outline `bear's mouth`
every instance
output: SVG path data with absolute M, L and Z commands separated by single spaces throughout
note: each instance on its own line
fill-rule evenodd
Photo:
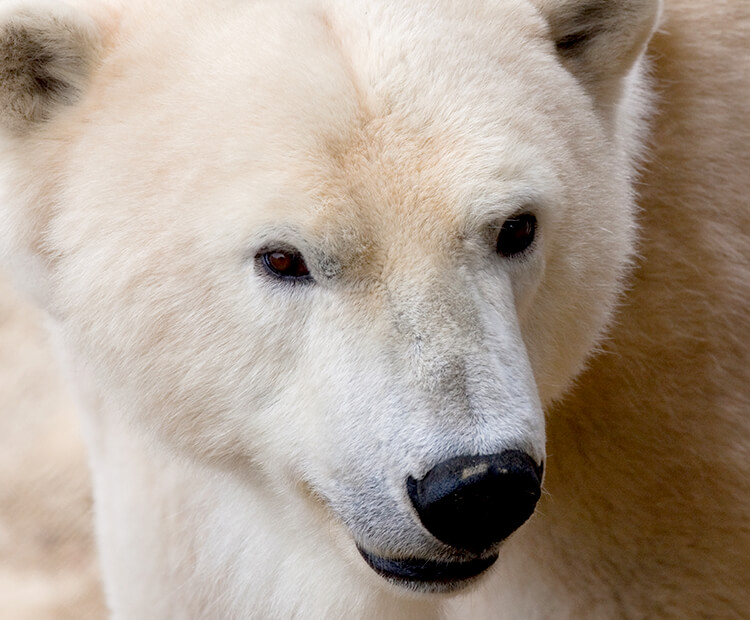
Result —
M 445 562 L 415 558 L 395 559 L 380 557 L 357 546 L 358 550 L 369 566 L 378 574 L 394 584 L 413 590 L 428 592 L 445 592 L 454 590 L 464 587 L 469 581 L 482 573 L 492 565 L 498 558 L 497 553 L 467 561 Z

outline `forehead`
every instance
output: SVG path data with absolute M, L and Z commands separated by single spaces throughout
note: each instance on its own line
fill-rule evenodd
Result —
M 533 144 L 549 144 L 549 132 L 528 102 L 547 105 L 538 74 L 529 75 L 529 65 L 542 72 L 554 65 L 549 57 L 542 23 L 525 2 L 435 2 L 385 3 L 322 0 L 314 3 L 250 3 L 227 10 L 191 15 L 150 17 L 150 22 L 174 21 L 169 33 L 144 30 L 145 15 L 132 17 L 133 39 L 104 67 L 103 87 L 92 96 L 90 106 L 108 128 L 106 141 L 121 144 L 113 171 L 99 175 L 111 181 L 127 173 L 126 186 L 157 174 L 165 192 L 189 182 L 197 189 L 244 183 L 248 200 L 240 208 L 261 210 L 267 196 L 273 203 L 272 216 L 322 230 L 349 222 L 352 228 L 421 226 L 424 230 L 457 228 L 470 203 L 507 200 L 509 210 L 528 189 L 544 155 Z
M 285 75 L 300 78 L 286 84 L 284 126 L 298 129 L 289 135 L 311 188 L 325 194 L 320 203 L 330 207 L 341 202 L 363 206 L 371 214 L 381 205 L 392 215 L 401 205 L 413 212 L 418 203 L 432 203 L 440 194 L 444 203 L 465 204 L 479 184 L 505 180 L 507 192 L 519 191 L 506 185 L 510 180 L 523 182 L 521 171 L 532 169 L 540 154 L 531 152 L 535 134 L 548 142 L 550 137 L 540 130 L 540 118 L 530 111 L 529 99 L 538 96 L 543 104 L 547 93 L 538 87 L 539 77 L 529 75 L 528 67 L 538 59 L 541 71 L 550 66 L 543 27 L 525 4 L 496 2 L 489 8 L 480 3 L 413 3 L 393 11 L 393 3 L 369 3 L 366 11 L 356 1 L 301 13 L 311 44 L 302 56 L 281 49 L 282 60 L 293 65 Z M 268 139 L 272 142 L 284 133 L 283 129 Z

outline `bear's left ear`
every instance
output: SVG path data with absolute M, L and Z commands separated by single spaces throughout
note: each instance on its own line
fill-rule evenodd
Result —
M 50 119 L 61 106 L 73 104 L 78 100 L 94 67 L 98 62 L 102 48 L 101 28 L 92 17 L 58 1 L 13 1 L 0 8 L 0 127 L 16 134 L 22 134 Z
M 533 0 L 549 24 L 550 32 L 562 62 L 579 80 L 594 98 L 598 105 L 614 104 L 620 93 L 622 79 L 630 70 L 643 52 L 657 24 L 661 12 L 662 0 Z

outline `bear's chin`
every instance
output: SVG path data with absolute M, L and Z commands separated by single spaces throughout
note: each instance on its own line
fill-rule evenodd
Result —
M 436 593 L 453 592 L 464 588 L 475 582 L 478 577 L 494 564 L 498 557 L 498 552 L 468 560 L 451 562 L 414 558 L 391 559 L 382 557 L 371 553 L 358 546 L 357 549 L 369 566 L 378 574 L 391 583 L 415 592 Z

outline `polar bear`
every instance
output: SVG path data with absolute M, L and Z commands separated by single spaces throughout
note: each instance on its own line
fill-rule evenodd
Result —
M 94 484 L 97 535 L 108 604 L 115 618 L 740 617 L 750 606 L 746 511 L 750 501 L 747 274 L 749 211 L 748 40 L 750 9 L 740 0 L 720 4 L 675 0 L 662 11 L 660 0 L 417 0 L 405 4 L 373 0 L 6 2 L 0 17 L 0 100 L 2 199 L 1 255 L 16 282 L 43 308 L 83 420 Z

